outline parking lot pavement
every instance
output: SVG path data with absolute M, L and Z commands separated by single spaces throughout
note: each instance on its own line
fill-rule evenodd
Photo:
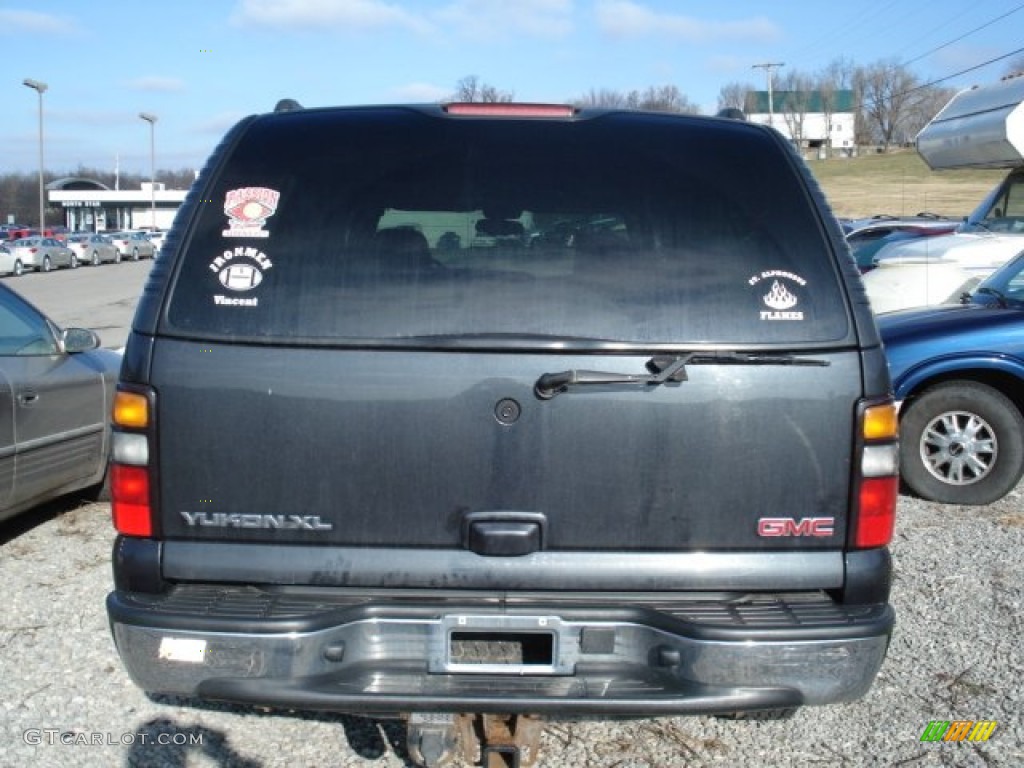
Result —
M 115 348 L 123 346 L 127 337 L 136 305 L 146 279 L 153 264 L 152 259 L 74 269 L 64 269 L 48 273 L 28 273 L 19 277 L 4 277 L 0 279 L 35 305 L 63 327 L 84 327 L 97 331 L 104 347 Z

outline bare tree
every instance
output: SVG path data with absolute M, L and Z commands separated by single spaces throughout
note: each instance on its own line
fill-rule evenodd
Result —
M 731 109 L 729 108 L 744 110 L 746 109 L 746 104 L 747 94 L 757 90 L 748 83 L 731 82 L 725 85 L 720 89 L 718 99 L 718 110 Z
M 805 123 L 813 87 L 811 79 L 806 75 L 796 70 L 790 70 L 779 82 L 781 89 L 776 92 L 779 107 L 777 111 L 781 113 L 791 139 L 797 146 L 801 146 L 805 138 Z
M 675 85 L 665 85 L 657 87 L 648 87 L 640 94 L 638 108 L 647 110 L 669 112 L 693 114 L 699 114 L 699 107 L 691 102 Z
M 832 61 L 824 67 L 819 76 L 819 80 L 830 82 L 833 90 L 854 90 L 857 67 L 850 59 L 840 57 Z
M 501 102 L 511 102 L 514 98 L 513 92 L 500 90 L 494 86 L 481 82 L 477 75 L 468 75 L 457 82 L 455 94 L 451 97 L 453 101 L 464 102 L 486 102 L 490 103 Z
M 627 95 L 621 92 L 610 89 L 594 89 L 592 88 L 575 102 L 578 106 L 619 108 L 623 108 L 627 106 Z
M 858 70 L 854 78 L 863 100 L 863 111 L 868 124 L 886 151 L 900 138 L 901 121 L 905 122 L 907 112 L 920 97 L 917 89 L 918 79 L 905 66 L 890 60 L 878 62 Z
M 595 106 L 693 114 L 699 114 L 699 107 L 693 103 L 674 84 L 656 87 L 649 87 L 641 91 L 635 89 L 626 93 L 608 89 L 592 89 L 576 102 L 582 106 Z
M 819 96 L 825 135 L 824 141 L 826 148 L 831 148 L 831 144 L 833 128 L 833 117 L 837 108 L 837 90 L 834 80 L 825 75 L 819 75 L 815 86 Z
M 956 94 L 957 90 L 931 87 L 921 89 L 916 95 L 913 103 L 909 105 L 901 122 L 900 130 L 908 141 L 913 139 L 924 127 L 949 101 Z

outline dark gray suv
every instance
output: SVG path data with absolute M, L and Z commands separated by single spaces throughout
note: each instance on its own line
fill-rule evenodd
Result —
M 727 119 L 519 104 L 304 109 L 289 108 L 245 119 L 228 134 L 194 186 L 153 268 L 128 341 L 114 416 L 112 479 L 115 587 L 106 604 L 118 650 L 133 679 L 148 691 L 269 706 L 407 717 L 412 759 L 433 766 L 459 748 L 470 759 L 534 760 L 541 718 L 747 712 L 847 701 L 865 694 L 883 660 L 893 625 L 888 552 L 897 494 L 896 419 L 876 328 L 842 233 L 802 163 L 776 131 Z

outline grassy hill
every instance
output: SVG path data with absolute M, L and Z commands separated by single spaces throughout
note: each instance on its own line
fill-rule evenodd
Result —
M 808 160 L 808 165 L 838 217 L 859 217 L 877 214 L 910 215 L 923 211 L 960 218 L 971 212 L 988 192 L 1006 176 L 1007 170 L 959 170 L 931 171 L 914 150 L 899 150 L 884 154 L 865 154 L 858 157 Z

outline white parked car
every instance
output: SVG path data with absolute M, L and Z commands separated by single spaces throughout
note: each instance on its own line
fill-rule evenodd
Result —
M 950 290 L 955 301 L 961 291 L 954 283 L 964 277 L 976 284 L 1014 257 L 1024 246 L 1024 75 L 1005 79 L 993 85 L 959 92 L 917 136 L 917 150 L 932 169 L 981 168 L 1010 168 L 1010 174 L 982 202 L 955 233 L 894 243 L 880 250 L 875 258 L 879 274 L 865 284 L 875 312 L 946 302 Z
M 5 245 L 0 244 L 0 274 L 14 274 L 15 270 L 15 258 L 10 248 Z
M 164 230 L 150 230 L 146 232 L 148 238 L 153 244 L 157 254 L 158 254 L 163 245 L 167 232 Z
M 879 260 L 876 267 L 861 276 L 875 315 L 908 308 L 959 303 L 961 295 L 974 289 L 983 278 L 968 271 L 954 261 L 924 258 L 914 261 L 910 258 L 901 261 Z

